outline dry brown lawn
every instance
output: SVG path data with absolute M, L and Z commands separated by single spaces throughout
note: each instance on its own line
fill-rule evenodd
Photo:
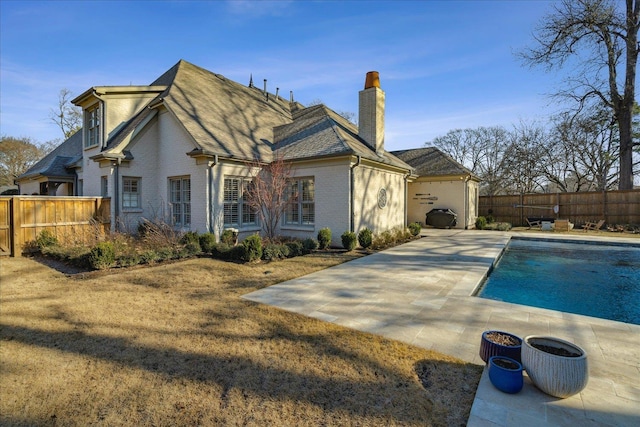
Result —
M 374 426 L 401 425 L 465 426 L 482 368 L 441 354 L 240 299 L 245 293 L 348 260 L 356 254 L 302 256 L 275 263 L 243 265 L 202 258 L 151 267 L 67 276 L 31 258 L 0 258 L 0 425 L 122 426 L 229 425 L 265 426 L 346 425 Z

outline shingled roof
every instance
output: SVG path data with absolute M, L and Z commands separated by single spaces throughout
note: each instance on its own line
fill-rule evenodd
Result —
M 195 149 L 221 156 L 246 160 L 260 159 L 266 161 L 271 161 L 273 138 L 273 127 L 292 122 L 292 116 L 289 102 L 255 87 L 245 86 L 182 60 L 151 85 L 161 85 L 170 82 L 168 89 L 160 96 L 164 104 L 174 115 L 192 137 L 196 145 Z
M 126 122 L 110 137 L 101 153 L 93 158 L 127 158 L 127 147 L 138 132 L 155 119 L 159 106 L 163 105 L 176 119 L 191 137 L 193 145 L 192 154 L 217 156 L 245 161 L 259 160 L 266 162 L 272 161 L 275 152 L 290 160 L 342 155 L 354 155 L 383 164 L 411 171 L 412 167 L 389 152 L 377 153 L 360 138 L 356 126 L 323 104 L 306 108 L 297 103 L 290 102 L 251 85 L 245 86 L 185 61 L 181 60 L 151 83 L 150 87 L 166 88 L 144 108 Z M 74 136 L 75 156 L 82 155 L 81 132 Z M 59 170 L 64 161 L 56 166 Z
M 82 131 L 77 131 L 70 137 L 16 179 L 19 180 L 41 176 L 51 178 L 59 178 L 71 179 L 75 177 L 75 173 L 68 168 L 72 166 L 82 158 Z
M 471 175 L 473 178 L 478 179 L 469 169 L 465 167 L 448 155 L 434 147 L 427 147 L 425 148 L 411 149 L 405 150 L 391 151 L 394 155 L 413 167 L 419 176 L 448 176 Z
M 322 157 L 336 155 L 358 155 L 366 159 L 401 168 L 411 170 L 411 166 L 389 153 L 378 154 L 363 141 L 358 135 L 358 131 L 355 125 L 324 105 L 316 105 L 302 110 L 294 114 L 293 123 L 274 128 L 274 137 L 276 145 L 276 153 L 282 155 L 282 159 L 289 160 Z

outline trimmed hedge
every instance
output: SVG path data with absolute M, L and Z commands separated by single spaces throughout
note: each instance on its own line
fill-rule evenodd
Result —
M 356 247 L 357 243 L 357 237 L 355 233 L 349 231 L 345 231 L 341 236 L 342 244 L 344 248 L 348 251 L 352 251 Z
M 359 245 L 365 249 L 371 247 L 373 240 L 373 234 L 371 230 L 365 227 L 365 228 L 361 229 L 357 236 Z
M 321 229 L 320 229 L 317 236 L 318 240 L 319 248 L 325 250 L 323 249 L 328 249 L 331 243 L 332 235 L 330 228 L 326 227 Z

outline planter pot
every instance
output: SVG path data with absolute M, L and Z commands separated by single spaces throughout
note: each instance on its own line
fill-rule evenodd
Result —
M 588 380 L 588 366 L 586 352 L 576 345 L 558 338 L 543 336 L 526 336 L 522 348 L 522 364 L 534 385 L 544 392 L 554 397 L 565 398 L 578 393 L 586 387 Z
M 504 356 L 515 360 L 521 364 L 521 355 L 522 339 L 512 334 L 506 332 L 493 330 L 483 332 L 480 346 L 479 355 L 486 364 L 492 356 Z M 499 343 L 505 339 L 511 341 L 511 344 L 507 345 Z M 496 337 L 502 339 L 496 341 Z
M 492 384 L 499 390 L 503 392 L 512 394 L 517 393 L 522 390 L 524 384 L 523 375 L 523 366 L 517 361 L 511 358 L 503 356 L 493 356 L 489 359 L 488 368 L 489 377 Z

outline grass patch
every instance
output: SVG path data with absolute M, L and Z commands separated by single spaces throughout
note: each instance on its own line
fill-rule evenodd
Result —
M 465 425 L 482 368 L 445 355 L 243 300 L 240 295 L 361 256 L 356 252 L 314 254 L 266 264 L 235 264 L 208 258 L 193 259 L 148 267 L 94 272 L 67 276 L 30 258 L 2 258 L 0 272 L 0 425 L 395 425 L 438 426 Z

